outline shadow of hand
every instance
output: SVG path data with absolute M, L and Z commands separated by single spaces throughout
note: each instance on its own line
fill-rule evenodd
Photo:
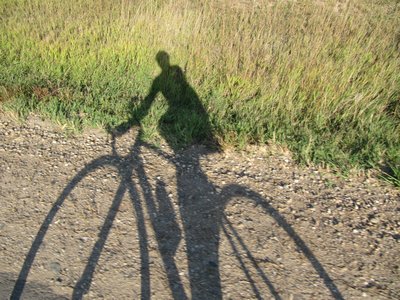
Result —
M 106 125 L 105 128 L 108 134 L 109 134 L 114 138 L 119 137 L 126 133 L 129 129 L 135 125 L 140 126 L 140 120 L 137 119 L 136 115 L 137 113 L 135 107 L 135 103 L 139 102 L 139 98 L 137 96 L 133 96 L 128 105 L 128 110 L 130 113 L 129 119 L 115 127 L 109 124 Z

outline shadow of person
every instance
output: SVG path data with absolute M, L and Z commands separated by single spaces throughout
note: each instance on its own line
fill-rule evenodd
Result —
M 311 251 L 286 221 L 272 206 L 264 203 L 256 193 L 249 193 L 243 187 L 229 186 L 218 193 L 201 168 L 200 159 L 201 155 L 220 150 L 213 133 L 208 115 L 197 94 L 187 81 L 184 73 L 179 66 L 171 65 L 168 53 L 160 50 L 156 56 L 156 60 L 162 72 L 154 79 L 148 94 L 139 106 L 132 110 L 131 119 L 116 130 L 118 135 L 127 131 L 131 125 L 141 122 L 146 116 L 159 93 L 163 95 L 168 104 L 167 110 L 158 122 L 158 131 L 179 158 L 172 159 L 175 168 L 179 210 L 183 232 L 179 229 L 177 217 L 173 210 L 171 200 L 167 195 L 163 182 L 157 181 L 156 195 L 149 194 L 151 187 L 145 172 L 144 165 L 140 159 L 138 150 L 133 149 L 132 153 L 136 153 L 136 163 L 134 167 L 139 176 L 146 204 L 150 214 L 157 217 L 152 219 L 153 226 L 174 299 L 222 299 L 222 292 L 218 251 L 220 242 L 220 233 L 225 233 L 253 289 L 254 295 L 258 300 L 263 298 L 241 259 L 238 251 L 226 231 L 226 226 L 230 227 L 260 276 L 275 299 L 281 299 L 275 287 L 259 266 L 243 241 L 233 229 L 228 220 L 224 215 L 224 210 L 231 196 L 231 190 L 240 192 L 258 204 L 262 203 L 266 210 L 295 242 L 320 276 L 335 299 L 344 299 L 333 281 Z M 186 244 L 186 250 L 190 288 L 190 297 L 185 294 L 175 260 L 176 252 L 182 237 Z M 181 150 L 196 143 L 209 146 L 202 150 L 197 149 Z M 141 130 L 138 136 L 139 143 L 144 138 Z
M 132 110 L 130 120 L 116 128 L 116 132 L 120 135 L 124 133 L 135 123 L 140 123 L 147 114 L 158 93 L 162 94 L 168 103 L 168 108 L 158 122 L 158 131 L 163 138 L 174 151 L 179 150 L 187 146 L 197 143 L 207 144 L 209 149 L 214 149 L 218 148 L 218 144 L 213 136 L 208 115 L 196 92 L 187 81 L 184 73 L 180 67 L 176 65 L 171 65 L 169 55 L 164 51 L 159 51 L 156 56 L 156 60 L 161 69 L 161 73 L 154 79 L 148 94 L 137 108 Z
M 244 186 L 230 185 L 218 192 L 202 170 L 200 162 L 201 154 L 210 153 L 197 148 L 181 151 L 182 147 L 195 143 L 211 144 L 215 150 L 219 150 L 212 133 L 208 116 L 196 93 L 186 80 L 183 71 L 177 66 L 171 66 L 167 52 L 161 51 L 157 54 L 156 59 L 161 68 L 161 73 L 154 79 L 148 95 L 136 108 L 132 109 L 130 120 L 112 131 L 113 137 L 121 135 L 128 130 L 131 125 L 142 121 L 147 114 L 158 93 L 162 94 L 168 103 L 168 109 L 159 121 L 158 126 L 161 135 L 174 151 L 176 155 L 171 155 L 152 146 L 143 141 L 142 129 L 127 155 L 118 155 L 113 138 L 112 155 L 103 155 L 86 164 L 66 185 L 44 219 L 25 258 L 9 299 L 20 299 L 24 290 L 31 267 L 49 229 L 57 214 L 66 200 L 83 179 L 96 170 L 107 166 L 114 167 L 120 176 L 121 180 L 109 210 L 81 277 L 74 287 L 72 299 L 81 299 L 89 291 L 95 270 L 125 193 L 129 194 L 134 208 L 139 239 L 141 268 L 140 272 L 141 292 L 141 299 L 151 299 L 150 261 L 148 238 L 145 221 L 150 219 L 173 299 L 222 299 L 222 294 L 218 250 L 220 242 L 220 234 L 225 234 L 257 299 L 263 298 L 243 260 L 240 256 L 239 247 L 244 252 L 274 298 L 281 299 L 277 291 L 255 259 L 239 234 L 224 215 L 224 209 L 229 200 L 236 195 L 245 197 L 264 208 L 265 212 L 275 219 L 278 225 L 284 229 L 316 270 L 335 299 L 344 299 L 332 279 L 306 244 L 283 217 L 257 193 L 249 191 Z M 149 177 L 146 173 L 145 162 L 141 154 L 141 146 L 154 150 L 156 154 L 172 163 L 175 167 L 179 215 L 168 193 L 166 184 L 157 177 L 155 188 L 151 186 Z M 185 244 L 188 268 L 188 278 L 190 286 L 190 296 L 186 293 L 176 259 L 176 252 L 180 244 Z M 138 179 L 138 185 L 132 181 L 133 176 Z M 233 236 L 228 235 L 228 230 L 232 232 Z M 239 243 L 235 246 L 235 238 Z
M 161 50 L 156 56 L 156 60 L 161 69 L 161 73 L 154 79 L 148 94 L 139 106 L 132 111 L 131 119 L 126 123 L 119 126 L 114 132 L 118 135 L 125 133 L 132 124 L 141 122 L 148 113 L 159 92 L 163 95 L 168 104 L 167 110 L 158 122 L 158 131 L 163 138 L 175 153 L 179 152 L 179 163 L 175 163 L 179 209 L 186 246 L 191 297 L 193 299 L 218 299 L 222 298 L 219 270 L 218 256 L 219 234 L 220 222 L 222 218 L 223 203 L 218 203 L 214 186 L 209 182 L 200 165 L 200 151 L 180 151 L 186 147 L 198 143 L 208 146 L 207 151 L 218 151 L 218 144 L 213 136 L 208 115 L 197 94 L 187 81 L 184 73 L 179 66 L 170 64 L 169 54 Z M 166 270 L 176 270 L 169 278 L 175 278 L 175 284 L 170 284 L 170 288 L 181 282 L 173 259 L 179 240 L 171 236 L 171 231 L 168 235 L 170 240 L 174 240 L 174 251 L 162 251 L 172 247 L 162 244 L 171 242 L 164 239 L 166 227 L 156 225 L 164 215 L 158 211 L 151 211 L 159 217 L 153 225 L 160 248 Z M 147 207 L 165 206 L 166 197 L 144 195 Z M 144 168 L 137 169 L 138 175 L 142 178 L 147 178 Z M 182 288 L 180 292 L 172 292 L 177 298 L 182 299 Z M 142 180 L 141 185 L 144 186 L 148 185 L 147 180 Z M 165 202 L 155 205 L 153 200 Z M 181 238 L 180 232 L 176 229 L 176 235 Z M 143 135 L 139 133 L 139 140 Z M 172 215 L 168 214 L 169 219 Z

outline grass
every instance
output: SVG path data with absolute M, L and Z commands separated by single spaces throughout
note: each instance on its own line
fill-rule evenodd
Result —
M 138 105 L 146 96 L 153 80 L 160 71 L 154 58 L 161 49 L 170 54 L 172 62 L 182 67 L 190 84 L 197 93 L 208 113 L 212 130 L 221 143 L 242 147 L 248 144 L 277 143 L 289 148 L 299 161 L 334 166 L 344 169 L 356 166 L 364 168 L 390 166 L 392 177 L 399 181 L 400 156 L 400 3 L 395 0 L 248 1 L 244 0 L 195 1 L 181 0 L 128 1 L 94 0 L 76 1 L 60 0 L 0 0 L 0 99 L 2 108 L 17 111 L 22 117 L 32 111 L 79 129 L 88 126 L 116 126 L 130 120 L 131 98 L 138 99 L 132 106 Z M 141 124 L 149 140 L 159 137 L 156 124 L 166 106 L 160 95 Z

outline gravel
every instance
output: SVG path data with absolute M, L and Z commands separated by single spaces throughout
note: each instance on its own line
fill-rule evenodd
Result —
M 370 176 L 353 174 L 345 178 L 325 169 L 298 166 L 287 152 L 269 147 L 253 147 L 241 152 L 231 150 L 212 152 L 199 144 L 176 154 L 164 144 L 156 148 L 137 142 L 137 130 L 133 129 L 117 139 L 114 154 L 110 136 L 100 130 L 88 130 L 79 135 L 67 136 L 61 129 L 34 116 L 22 125 L 3 113 L 0 117 L 0 276 L 0 299 L 7 299 L 11 294 L 38 299 L 72 298 L 85 295 L 86 299 L 131 299 L 139 297 L 161 299 L 173 298 L 225 299 L 400 299 L 400 229 L 400 192 L 393 187 Z

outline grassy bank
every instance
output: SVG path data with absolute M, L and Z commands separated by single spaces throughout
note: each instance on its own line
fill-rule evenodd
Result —
M 182 67 L 189 82 L 196 92 L 207 110 L 214 133 L 223 143 L 240 146 L 252 143 L 265 143 L 271 141 L 285 145 L 302 161 L 327 164 L 341 167 L 390 165 L 397 173 L 400 166 L 400 7 L 396 0 L 318 1 L 195 1 L 181 0 L 169 1 L 87 0 L 83 1 L 53 0 L 16 0 L 12 1 L 0 0 L 0 95 L 3 109 L 12 109 L 23 115 L 32 110 L 76 128 L 84 126 L 115 126 L 128 120 L 131 98 L 136 99 L 134 105 L 144 98 L 159 70 L 155 58 L 157 51 L 164 50 L 170 54 L 172 62 Z M 166 108 L 163 98 L 159 97 L 142 123 L 149 139 L 157 139 L 157 120 Z

